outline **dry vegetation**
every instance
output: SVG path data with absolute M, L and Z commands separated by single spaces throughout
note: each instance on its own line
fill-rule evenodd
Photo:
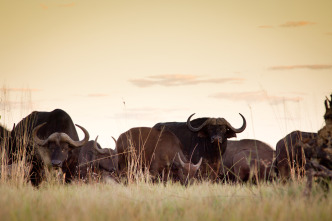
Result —
M 305 178 L 299 178 L 293 176 L 293 181 L 287 184 L 283 184 L 276 181 L 266 183 L 250 184 L 228 184 L 205 182 L 197 182 L 192 185 L 185 187 L 177 183 L 169 182 L 165 185 L 161 183 L 152 184 L 147 174 L 137 170 L 134 163 L 130 170 L 130 179 L 128 184 L 104 183 L 93 181 L 88 184 L 78 181 L 66 185 L 56 171 L 51 171 L 46 174 L 46 179 L 39 188 L 34 188 L 27 180 L 27 171 L 28 165 L 21 161 L 11 166 L 9 170 L 4 160 L 1 167 L 0 192 L 0 220 L 120 220 L 241 220 L 332 220 L 332 191 L 326 192 L 316 183 L 312 189 L 311 194 L 308 198 L 303 194 L 306 185 Z
M 0 220 L 114 220 L 218 220 L 222 219 L 227 220 L 332 220 L 332 196 L 331 192 L 327 193 L 317 186 L 313 189 L 312 195 L 308 198 L 303 196 L 303 190 L 305 186 L 303 182 L 295 182 L 285 185 L 281 185 L 276 183 L 256 185 L 238 185 L 203 183 L 197 183 L 186 188 L 178 183 L 165 185 L 161 184 L 138 183 L 129 185 L 92 183 L 88 184 L 76 183 L 68 185 L 63 185 L 51 180 L 42 184 L 39 188 L 33 188 L 29 183 L 1 182 L 0 189 Z
M 68 184 L 64 184 L 55 171 L 46 174 L 47 180 L 43 182 L 39 188 L 34 188 L 27 180 L 28 165 L 21 161 L 8 168 L 3 151 L 1 155 L 0 200 L 0 220 L 256 220 L 332 220 L 332 191 L 326 191 L 318 184 L 314 183 L 310 197 L 303 194 L 306 184 L 306 179 L 293 176 L 293 181 L 286 184 L 275 181 L 267 183 L 249 184 L 228 184 L 205 182 L 197 182 L 192 185 L 185 187 L 177 183 L 169 182 L 165 185 L 161 183 L 152 184 L 143 172 L 138 172 L 134 162 L 129 170 L 130 183 L 124 184 L 91 182 L 87 184 L 79 181 Z

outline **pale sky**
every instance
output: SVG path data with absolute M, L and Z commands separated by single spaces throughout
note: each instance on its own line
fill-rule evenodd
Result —
M 241 127 L 242 121 L 239 112 L 247 118 L 247 129 L 238 135 L 238 139 L 248 138 L 261 140 L 275 147 L 277 141 L 293 130 L 316 131 L 323 126 L 324 98 L 332 93 L 332 0 L 281 0 L 275 1 L 261 0 L 241 1 L 233 0 L 149 1 L 105 0 L 101 1 L 35 0 L 24 1 L 12 0 L 0 0 L 0 60 L 1 88 L 0 122 L 10 128 L 33 110 L 48 111 L 58 108 L 65 110 L 77 124 L 84 126 L 89 132 L 92 140 L 99 134 L 98 140 L 103 147 L 115 147 L 111 136 L 117 137 L 131 127 L 146 126 L 152 127 L 155 123 L 169 121 L 184 121 L 194 112 L 194 117 L 224 117 L 235 127 Z

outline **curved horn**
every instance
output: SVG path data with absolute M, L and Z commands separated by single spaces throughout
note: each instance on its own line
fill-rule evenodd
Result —
M 327 101 L 331 102 L 331 100 L 326 96 Z M 332 100 L 332 94 L 330 95 L 331 97 Z
M 80 147 L 86 144 L 89 140 L 89 134 L 87 130 L 86 129 L 79 125 L 75 124 L 78 127 L 83 131 L 85 136 L 83 140 L 81 141 L 75 141 L 66 134 L 64 133 L 61 134 L 61 140 L 64 141 L 68 142 L 68 143 L 74 147 Z
M 201 157 L 198 163 L 194 165 L 192 163 L 191 168 L 194 168 L 192 169 L 196 171 L 197 170 L 198 170 L 202 162 L 202 159 L 204 158 Z
M 182 165 L 180 166 L 184 168 L 185 166 L 185 164 L 182 160 L 179 153 L 177 154 L 180 164 Z
M 328 110 L 329 109 L 328 105 L 329 107 L 329 103 L 330 103 L 330 107 L 331 109 L 331 102 L 328 98 L 327 96 L 326 99 L 324 102 L 326 110 Z M 332 95 L 331 94 L 331 96 L 332 96 Z
M 104 148 L 104 149 L 99 148 L 97 144 L 97 142 L 98 136 L 97 136 L 94 142 L 93 146 L 94 150 L 98 152 L 100 154 L 109 154 L 109 150 Z
M 191 125 L 190 120 L 191 118 L 195 113 L 191 115 L 190 115 L 188 119 L 187 120 L 187 125 L 190 130 L 194 132 L 197 132 L 203 128 L 208 123 L 209 119 L 208 119 L 201 125 L 197 128 L 195 128 Z
M 324 102 L 326 110 L 328 110 L 328 100 L 325 100 Z
M 36 144 L 40 146 L 44 146 L 46 143 L 47 145 L 48 139 L 44 140 L 40 139 L 37 135 L 38 130 L 48 122 L 46 122 L 41 124 L 40 124 L 36 127 L 34 128 L 32 133 L 33 139 L 33 140 Z
M 232 131 L 236 133 L 240 133 L 244 131 L 246 127 L 246 121 L 244 117 L 241 113 L 239 113 L 243 120 L 243 125 L 239 128 L 237 129 L 232 126 L 229 122 L 225 120 L 226 122 L 227 127 L 232 130 Z
M 113 141 L 114 139 L 115 145 L 115 149 L 116 147 L 117 140 L 112 136 Z

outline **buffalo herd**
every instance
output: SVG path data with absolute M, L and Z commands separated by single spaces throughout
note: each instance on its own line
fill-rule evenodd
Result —
M 45 178 L 46 170 L 56 170 L 62 172 L 64 182 L 69 183 L 76 180 L 86 182 L 92 179 L 109 179 L 115 182 L 129 182 L 138 178 L 148 179 L 154 182 L 166 182 L 170 180 L 186 185 L 195 180 L 207 180 L 213 182 L 229 182 L 233 183 L 270 181 L 278 179 L 284 182 L 298 176 L 303 176 L 310 170 L 312 175 L 328 172 L 326 177 L 330 178 L 332 167 L 332 102 L 328 98 L 324 101 L 326 112 L 324 116 L 325 126 L 316 133 L 312 132 L 293 131 L 277 142 L 275 151 L 271 146 L 261 141 L 253 139 L 229 140 L 246 129 L 246 118 L 241 114 L 242 124 L 238 129 L 223 118 L 198 118 L 192 120 L 193 114 L 184 122 L 166 122 L 158 123 L 151 127 L 140 127 L 132 128 L 120 135 L 115 141 L 116 145 L 115 149 L 101 147 L 96 138 L 91 140 L 87 129 L 74 123 L 69 115 L 61 109 L 56 109 L 50 112 L 42 112 L 34 111 L 15 125 L 11 131 L 0 126 L 1 158 L 1 165 L 10 165 L 24 161 L 29 169 L 27 180 L 34 186 L 38 186 Z M 85 137 L 80 141 L 75 127 L 83 131 Z

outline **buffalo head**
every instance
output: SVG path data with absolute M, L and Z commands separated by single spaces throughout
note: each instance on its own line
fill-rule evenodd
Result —
M 117 171 L 117 167 L 118 161 L 116 152 L 110 148 L 103 148 L 103 149 L 98 147 L 97 142 L 98 136 L 97 136 L 94 142 L 93 147 L 95 154 L 94 160 L 98 161 L 99 168 L 106 171 L 111 172 L 115 172 Z M 116 142 L 115 138 L 112 137 L 115 142 L 116 144 Z
M 198 136 L 210 138 L 211 143 L 223 143 L 228 139 L 226 138 L 236 137 L 236 133 L 240 133 L 244 131 L 246 127 L 246 121 L 242 114 L 240 114 L 243 120 L 243 125 L 239 128 L 237 129 L 232 126 L 226 119 L 222 118 L 209 118 L 204 121 L 201 125 L 197 127 L 193 127 L 190 122 L 191 117 L 195 114 L 191 114 L 193 115 L 190 115 L 187 121 L 187 125 L 189 129 L 193 132 L 198 132 Z
M 178 170 L 178 175 L 180 179 L 181 184 L 185 185 L 189 184 L 187 183 L 193 180 L 192 179 L 195 175 L 198 170 L 199 169 L 202 162 L 202 156 L 200 159 L 198 163 L 196 164 L 190 163 L 185 163 L 181 158 L 179 152 L 177 155 L 177 160 L 180 164 L 180 168 Z
M 85 138 L 81 141 L 73 141 L 68 134 L 59 132 L 52 133 L 48 138 L 44 139 L 40 139 L 37 135 L 37 133 L 41 127 L 42 127 L 47 123 L 43 123 L 34 128 L 33 133 L 32 131 L 33 139 L 34 143 L 37 145 L 37 149 L 39 154 L 46 165 L 58 168 L 62 167 L 64 161 L 66 161 L 68 157 L 69 151 L 75 148 L 79 148 L 87 143 L 89 139 L 89 135 L 88 131 L 84 128 L 76 124 L 76 126 L 80 128 L 84 132 Z

